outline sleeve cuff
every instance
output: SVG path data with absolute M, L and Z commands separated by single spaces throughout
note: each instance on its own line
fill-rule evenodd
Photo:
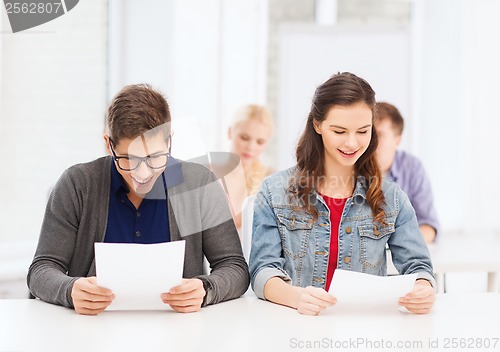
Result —
M 287 273 L 283 270 L 279 268 L 263 268 L 256 274 L 252 283 L 252 288 L 257 296 L 261 299 L 266 300 L 264 294 L 264 287 L 268 280 L 274 277 L 279 277 L 286 282 L 291 284 L 291 279 Z
M 427 225 L 433 227 L 436 232 L 436 239 L 438 235 L 441 231 L 440 228 L 440 224 L 436 221 L 432 219 L 418 219 L 418 224 L 419 226 L 423 225 Z
M 195 276 L 194 278 L 201 280 L 203 284 L 203 287 L 206 293 L 203 299 L 202 306 L 203 307 L 204 307 L 213 303 L 214 297 L 214 290 L 212 284 L 206 275 Z
M 432 275 L 427 272 L 421 272 L 417 273 L 417 280 L 420 279 L 424 279 L 430 282 L 433 288 L 436 290 L 436 283 L 435 279 Z

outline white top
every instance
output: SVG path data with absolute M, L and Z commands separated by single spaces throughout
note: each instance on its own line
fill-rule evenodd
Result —
M 315 317 L 301 315 L 294 309 L 259 300 L 251 294 L 239 299 L 204 308 L 198 313 L 183 314 L 170 311 L 106 311 L 97 316 L 80 316 L 73 310 L 36 300 L 0 300 L 0 351 L 216 351 L 318 351 L 322 350 L 353 351 L 436 351 L 440 350 L 465 351 L 464 345 L 483 346 L 470 349 L 476 351 L 500 351 L 500 294 L 481 293 L 477 294 L 439 294 L 433 311 L 426 315 L 417 315 L 396 310 L 382 311 L 359 311 L 335 314 L 331 311 L 326 311 Z M 428 346 L 439 343 L 439 349 Z M 398 348 L 396 344 L 407 344 Z M 454 342 L 458 347 L 452 348 Z

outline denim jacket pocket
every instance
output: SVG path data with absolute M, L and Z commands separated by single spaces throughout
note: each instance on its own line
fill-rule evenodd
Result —
M 278 215 L 278 224 L 282 242 L 284 254 L 293 259 L 299 258 L 305 256 L 310 236 L 313 226 L 312 217 L 306 215 L 302 212 L 298 213 L 291 210 Z
M 394 223 L 387 223 L 387 225 L 381 226 L 374 225 L 372 222 L 368 224 L 362 224 L 358 226 L 358 230 L 360 243 L 360 253 L 362 264 L 365 269 L 378 269 L 385 259 L 385 252 L 386 244 L 390 236 L 395 230 Z

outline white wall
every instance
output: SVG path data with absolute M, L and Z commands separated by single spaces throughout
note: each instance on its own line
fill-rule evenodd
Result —
M 0 11 L 3 17 L 3 29 L 0 37 L 1 45 L 1 77 L 0 118 L 2 127 L 0 131 L 0 164 L 2 168 L 0 175 L 0 241 L 37 240 L 49 191 L 64 169 L 75 163 L 93 159 L 104 153 L 102 138 L 106 85 L 106 54 L 107 10 L 105 2 L 82 1 L 69 13 L 38 27 L 12 35 L 4 11 Z
M 497 18 L 500 11 L 500 2 L 493 0 L 474 1 L 470 0 L 465 3 L 464 12 L 465 16 L 464 47 L 463 53 L 465 70 L 462 84 L 464 97 L 466 96 L 463 113 L 464 117 L 464 133 L 461 144 L 465 154 L 464 162 L 466 173 L 465 183 L 468 187 L 459 187 L 466 190 L 466 201 L 462 202 L 464 209 L 465 228 L 470 231 L 487 232 L 492 230 L 500 231 L 500 225 L 496 221 L 500 211 L 500 207 L 497 201 L 500 197 L 500 188 L 496 185 L 500 177 L 499 151 L 500 111 L 499 106 L 500 86 L 500 41 L 498 35 L 500 31 L 500 23 Z M 480 221 L 470 221 L 476 218 Z
M 423 81 L 423 100 L 421 138 L 421 156 L 432 180 L 439 214 L 445 228 L 479 234 L 500 231 L 500 224 L 495 221 L 498 211 L 497 201 L 499 192 L 495 184 L 500 175 L 500 168 L 496 162 L 498 155 L 497 133 L 499 125 L 499 116 L 496 98 L 499 92 L 498 83 L 500 76 L 500 42 L 497 37 L 500 32 L 500 24 L 494 16 L 500 12 L 500 2 L 484 0 L 427 0 L 425 18 Z
M 109 0 L 109 36 L 108 47 L 109 53 L 107 74 L 109 78 L 108 91 L 108 102 L 124 85 L 136 83 L 149 83 L 162 90 L 167 90 L 172 77 L 171 69 L 173 61 L 170 48 L 171 36 L 170 28 L 172 20 L 171 1 L 143 0 L 139 1 L 133 0 Z

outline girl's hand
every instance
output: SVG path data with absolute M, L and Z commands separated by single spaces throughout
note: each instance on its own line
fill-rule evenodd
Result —
M 425 314 L 430 312 L 434 303 L 435 299 L 435 290 L 427 280 L 417 280 L 412 291 L 407 294 L 399 299 L 398 304 L 405 307 L 411 312 L 419 314 Z
M 299 294 L 297 308 L 298 312 L 302 314 L 309 315 L 317 315 L 323 310 L 335 304 L 337 299 L 324 290 L 325 289 L 309 286 L 301 290 Z

